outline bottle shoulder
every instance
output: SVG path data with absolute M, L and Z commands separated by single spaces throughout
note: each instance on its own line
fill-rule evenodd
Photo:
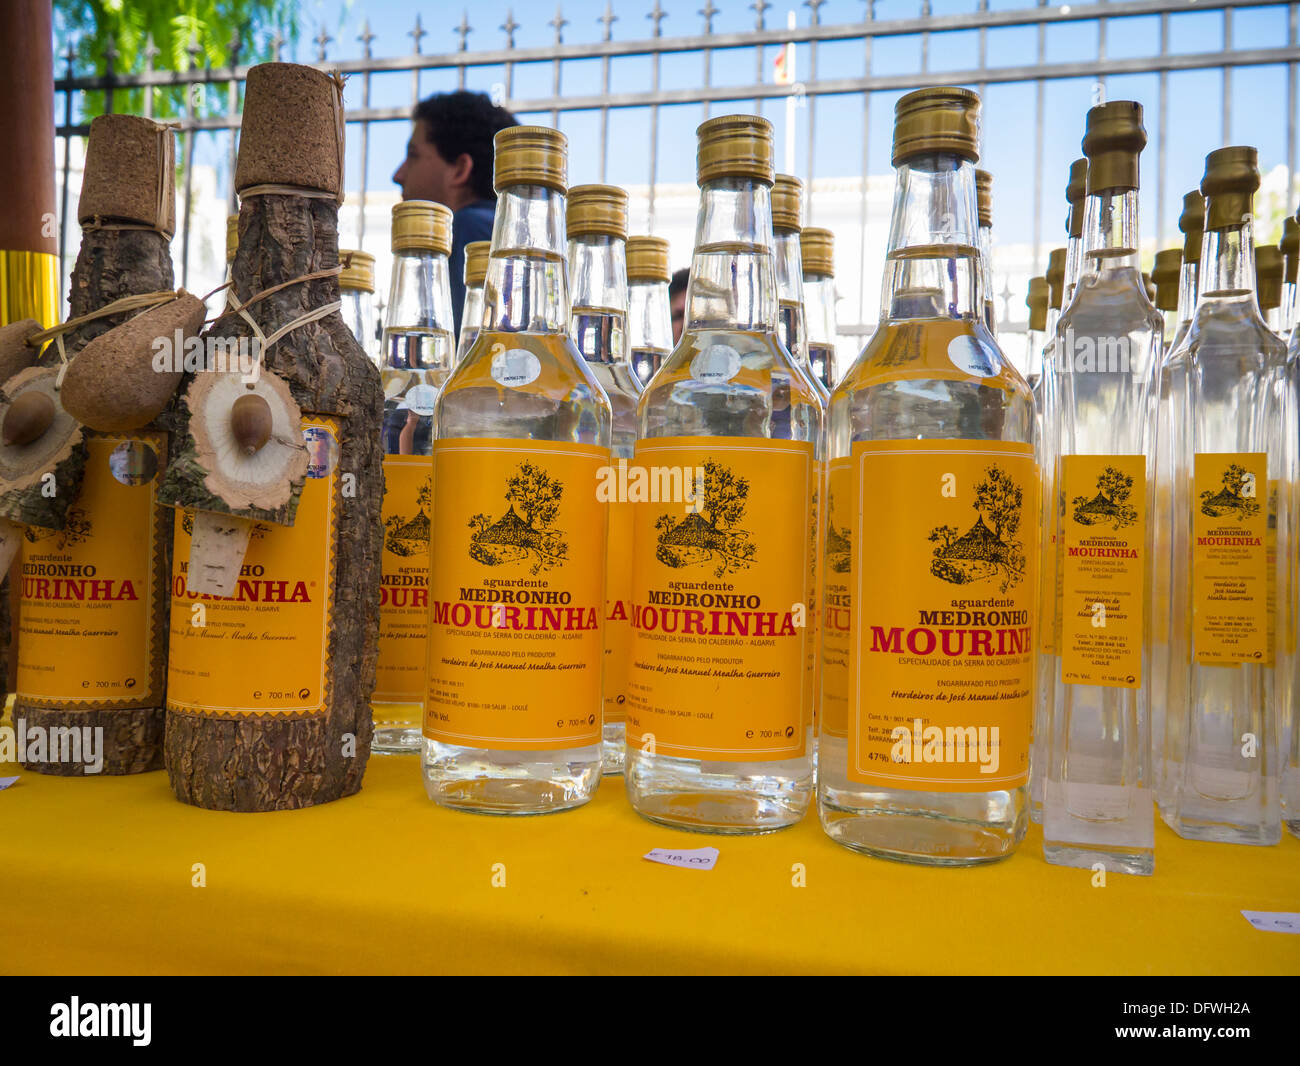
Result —
M 451 373 L 442 390 L 444 397 L 466 389 L 492 388 L 549 397 L 564 402 L 572 397 L 610 411 L 611 403 L 604 387 L 578 352 L 567 333 L 542 333 L 508 332 L 481 329 L 463 358 Z

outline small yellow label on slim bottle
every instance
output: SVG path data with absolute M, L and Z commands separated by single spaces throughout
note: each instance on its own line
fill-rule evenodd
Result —
M 432 457 L 393 455 L 384 457 L 385 492 L 382 515 L 383 535 L 379 650 L 374 701 L 418 705 L 423 702 L 425 677 L 432 498 Z

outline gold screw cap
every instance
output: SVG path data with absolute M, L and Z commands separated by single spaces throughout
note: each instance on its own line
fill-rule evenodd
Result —
M 810 227 L 803 230 L 801 237 L 801 268 L 804 275 L 834 276 L 833 254 L 834 250 L 834 235 L 829 229 L 815 227 Z
M 697 128 L 697 183 L 701 185 L 716 178 L 729 177 L 749 178 L 771 185 L 774 180 L 773 149 L 773 131 L 771 123 L 757 115 L 727 115 L 707 120 Z
M 669 267 L 669 242 L 663 238 L 640 235 L 629 237 L 626 245 L 627 273 L 629 281 L 645 281 L 668 282 L 672 279 Z
M 339 252 L 339 259 L 343 267 L 339 280 L 340 291 L 360 291 L 371 293 L 375 292 L 375 256 L 360 250 L 341 250 Z
M 1142 122 L 1142 107 L 1138 102 L 1121 100 L 1109 102 L 1089 110 L 1082 146 L 1088 160 L 1087 195 L 1138 189 L 1139 157 L 1148 140 Z
M 395 204 L 392 211 L 391 249 L 394 253 L 414 251 L 445 255 L 449 255 L 451 247 L 452 211 L 444 205 L 432 201 L 408 200 Z
M 802 202 L 803 182 L 793 175 L 776 174 L 771 197 L 773 229 L 798 232 L 802 229 Z
M 1043 332 L 1046 328 L 1046 320 L 1050 297 L 1049 283 L 1044 276 L 1030 278 L 1026 305 L 1029 309 L 1029 329 L 1034 331 Z
M 1062 305 L 1067 250 L 1063 248 L 1058 248 L 1051 251 L 1049 255 L 1049 263 L 1046 273 L 1049 289 L 1050 307 L 1060 310 Z
M 1088 158 L 1082 157 L 1074 161 L 1070 167 L 1066 193 L 1069 210 L 1067 223 L 1068 235 L 1073 238 L 1082 238 L 1084 211 L 1087 191 Z
M 566 220 L 568 238 L 596 235 L 605 235 L 625 240 L 627 236 L 628 210 L 629 195 L 622 188 L 610 185 L 590 184 L 572 187 L 569 191 Z
M 467 287 L 481 287 L 485 284 L 489 261 L 490 249 L 491 245 L 489 241 L 478 241 L 465 244 L 464 251 L 464 282 Z
M 980 97 L 971 90 L 955 87 L 935 87 L 910 92 L 896 102 L 891 165 L 896 167 L 918 156 L 940 153 L 951 153 L 973 162 L 978 162 Z
M 1178 295 L 1182 257 L 1182 250 L 1178 248 L 1171 248 L 1156 253 L 1151 275 L 1156 285 L 1156 294 L 1155 305 L 1159 310 L 1177 311 Z
M 992 175 L 987 170 L 975 169 L 975 179 L 977 198 L 977 209 L 980 228 L 992 228 Z
M 1281 306 L 1284 271 L 1283 254 L 1279 248 L 1271 245 L 1264 245 L 1256 248 L 1256 277 L 1258 301 L 1261 311 L 1266 312 Z
M 1285 258 L 1285 281 L 1290 284 L 1295 284 L 1300 266 L 1300 220 L 1294 217 L 1288 217 L 1283 220 L 1283 234 L 1279 246 Z
M 1257 150 L 1252 146 L 1231 146 L 1216 150 L 1207 155 L 1204 175 L 1199 189 L 1206 199 L 1206 228 L 1216 230 L 1238 227 L 1252 211 L 1253 196 L 1260 186 Z
M 547 127 L 521 125 L 502 129 L 494 136 L 494 188 L 498 192 L 515 185 L 536 185 L 550 188 L 563 193 L 567 191 L 567 138 L 560 131 Z
M 1191 191 L 1184 196 L 1182 213 L 1179 220 L 1179 229 L 1185 236 L 1183 254 L 1184 263 L 1196 264 L 1200 261 L 1205 213 L 1205 199 L 1199 191 Z

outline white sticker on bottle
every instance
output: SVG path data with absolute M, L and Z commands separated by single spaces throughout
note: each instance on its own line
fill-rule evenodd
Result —
M 968 335 L 963 335 L 952 338 L 947 349 L 950 360 L 959 370 L 972 376 L 983 377 L 994 376 L 997 372 L 995 360 L 992 351 L 983 346 L 976 338 Z
M 420 417 L 429 417 L 433 415 L 437 396 L 437 390 L 434 386 L 426 384 L 417 384 L 409 389 L 403 396 L 401 407 L 412 411 Z
M 1241 912 L 1253 927 L 1262 931 L 1270 931 L 1296 934 L 1300 934 L 1300 913 L 1292 912 L 1267 912 L 1242 910 Z
M 540 361 L 533 353 L 523 349 L 505 349 L 498 346 L 498 350 L 493 352 L 491 362 L 491 377 L 500 385 L 513 388 L 531 384 L 540 374 Z
M 712 344 L 695 355 L 690 363 L 691 375 L 694 380 L 705 383 L 719 383 L 731 380 L 741 369 L 741 357 L 735 349 L 725 344 Z
M 18 782 L 20 778 L 16 776 L 0 778 L 0 790 L 6 789 Z
M 712 870 L 719 856 L 719 849 L 707 846 L 695 849 L 677 849 L 655 848 L 642 857 L 648 860 L 667 865 L 691 869 Z

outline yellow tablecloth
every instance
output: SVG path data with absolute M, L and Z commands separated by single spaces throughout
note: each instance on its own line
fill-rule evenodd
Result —
M 851 854 L 824 837 L 814 815 L 792 830 L 759 839 L 707 837 L 656 827 L 632 813 L 620 778 L 606 778 L 594 803 L 574 812 L 535 818 L 495 818 L 442 811 L 425 798 L 415 757 L 372 757 L 360 795 L 315 809 L 256 815 L 207 812 L 175 802 L 163 772 L 125 778 L 55 779 L 0 765 L 0 776 L 22 774 L 18 783 L 0 793 L 0 970 L 10 973 L 821 972 L 1300 973 L 1300 935 L 1256 931 L 1240 910 L 1300 911 L 1300 841 L 1288 835 L 1273 849 L 1189 843 L 1157 825 L 1157 873 L 1150 879 L 1110 875 L 1104 888 L 1092 887 L 1092 872 L 1045 865 L 1037 826 L 1011 860 L 980 869 L 921 869 Z M 653 847 L 696 847 L 712 844 L 722 852 L 713 872 L 669 868 L 641 858 Z M 193 887 L 195 863 L 203 864 L 207 887 Z M 794 887 L 796 863 L 805 870 L 806 887 Z

